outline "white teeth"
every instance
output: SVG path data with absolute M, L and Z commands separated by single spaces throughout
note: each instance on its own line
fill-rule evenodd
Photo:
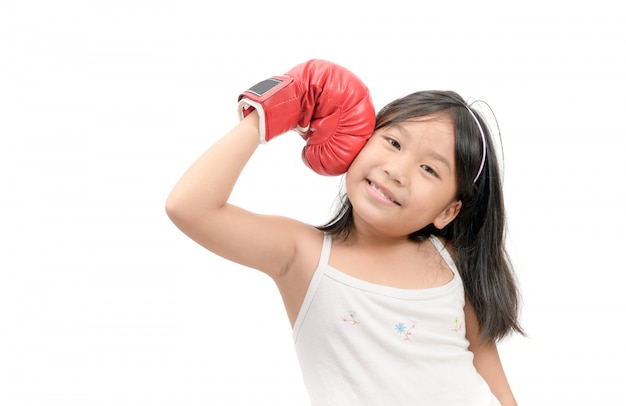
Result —
M 388 200 L 393 201 L 393 199 L 392 199 L 388 196 L 373 183 L 371 181 L 370 184 L 373 190 L 374 190 L 381 196 Z

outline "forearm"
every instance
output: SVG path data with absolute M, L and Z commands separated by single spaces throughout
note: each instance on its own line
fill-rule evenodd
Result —
M 478 372 L 485 380 L 489 386 L 492 392 L 503 406 L 516 406 L 517 404 L 509 384 L 499 356 L 497 345 L 494 341 L 484 341 L 481 336 L 477 318 L 474 310 L 470 304 L 466 304 L 465 308 L 466 330 L 466 336 L 470 343 L 469 350 L 473 352 L 474 356 L 474 364 Z
M 254 112 L 240 122 L 230 131 L 213 145 L 193 163 L 177 183 L 171 192 L 166 203 L 166 209 L 168 214 L 176 224 L 187 219 L 197 218 L 200 214 L 205 215 L 210 214 L 211 210 L 217 210 L 225 205 L 240 174 L 259 144 L 258 115 Z
M 501 406 L 516 406 L 518 405 L 512 393 L 508 392 L 509 393 L 499 396 L 497 396 L 498 401 L 500 402 Z
M 483 343 L 485 344 L 472 346 L 471 349 L 474 353 L 474 363 L 478 371 L 488 384 L 491 390 L 500 402 L 502 406 L 516 406 L 517 404 L 509 384 L 497 350 L 496 343 Z

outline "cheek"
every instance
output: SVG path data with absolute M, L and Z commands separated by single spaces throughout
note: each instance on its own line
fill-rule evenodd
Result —
M 355 177 L 357 173 L 362 173 L 363 171 L 365 162 L 367 162 L 367 152 L 364 147 L 354 159 L 348 169 L 346 173 L 346 179 Z
M 349 197 L 351 193 L 354 188 L 355 179 L 357 179 L 357 175 L 356 174 L 359 166 L 355 166 L 353 161 L 353 164 L 349 167 L 347 172 L 345 173 L 343 182 L 344 184 L 344 188 Z
M 345 191 L 350 199 L 356 189 L 367 176 L 368 171 L 366 169 L 365 164 L 366 160 L 363 155 L 359 154 L 352 163 L 345 174 L 343 179 L 344 187 Z
M 373 166 L 376 162 L 376 157 L 380 155 L 376 153 L 376 149 L 372 146 L 371 141 L 364 146 L 354 159 L 351 166 L 355 166 L 362 169 L 368 166 Z

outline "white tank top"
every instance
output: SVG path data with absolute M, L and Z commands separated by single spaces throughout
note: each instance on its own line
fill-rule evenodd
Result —
M 320 261 L 312 279 L 294 326 L 293 339 L 306 387 L 313 406 L 369 406 L 438 405 L 491 406 L 499 403 L 473 365 L 473 354 L 468 348 L 469 344 L 465 336 L 464 299 L 464 288 L 456 266 L 442 243 L 434 235 L 429 238 L 454 274 L 453 280 L 442 286 L 425 289 L 403 289 L 376 284 L 358 279 L 333 268 L 328 264 L 332 243 L 331 235 L 325 235 Z

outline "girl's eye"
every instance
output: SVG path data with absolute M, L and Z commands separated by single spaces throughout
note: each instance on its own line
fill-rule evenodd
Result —
M 395 139 L 391 138 L 386 138 L 387 142 L 393 147 L 399 150 L 401 147 L 399 143 Z
M 421 165 L 421 168 L 431 175 L 435 176 L 436 177 L 438 176 L 436 172 L 430 167 L 427 165 Z

